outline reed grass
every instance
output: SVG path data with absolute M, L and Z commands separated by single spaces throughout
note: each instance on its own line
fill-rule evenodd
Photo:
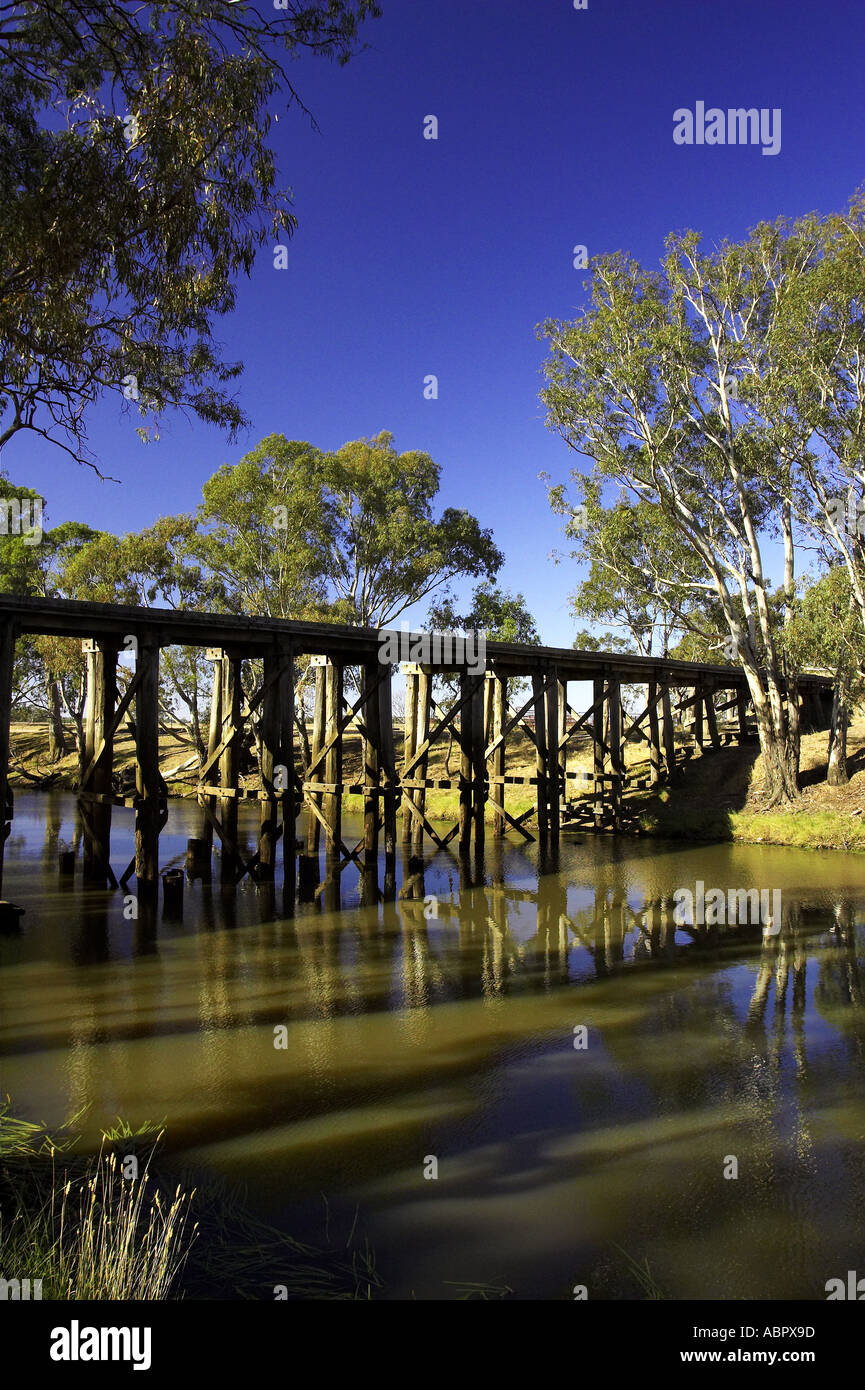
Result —
M 149 1157 L 138 1178 L 124 1177 L 120 1158 L 103 1150 L 77 1174 L 58 1166 L 55 1151 L 37 1164 L 18 1150 L 19 1165 L 4 1163 L 5 1195 L 14 1199 L 13 1215 L 8 1216 L 9 1200 L 0 1205 L 0 1264 L 5 1278 L 41 1278 L 43 1298 L 61 1300 L 158 1300 L 170 1297 L 198 1230 L 189 1217 L 195 1190 L 185 1193 L 179 1184 L 173 1194 L 163 1194 L 149 1175 Z
M 0 1107 L 0 1277 L 41 1279 L 43 1300 L 147 1300 L 186 1297 L 196 1298 L 372 1300 L 384 1286 L 370 1241 L 359 1233 L 357 1212 L 346 1233 L 332 1232 L 328 1205 L 322 1244 L 305 1244 L 254 1216 L 247 1208 L 245 1192 L 215 1177 L 193 1187 L 181 1172 L 168 1185 L 154 1181 L 150 1165 L 164 1135 L 149 1122 L 135 1127 L 119 1116 L 115 1125 L 102 1131 L 102 1145 L 97 1156 L 70 1152 L 80 1144 L 74 1117 L 56 1133 L 12 1113 L 9 1096 Z M 136 1179 L 123 1176 L 123 1161 L 142 1139 L 145 1145 Z M 124 1146 L 120 1156 L 111 1149 L 112 1143 Z

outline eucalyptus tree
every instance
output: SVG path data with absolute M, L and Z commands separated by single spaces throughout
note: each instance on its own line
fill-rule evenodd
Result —
M 309 444 L 271 434 L 235 464 L 221 466 L 203 485 L 203 499 L 196 516 L 198 557 L 217 587 L 220 605 L 231 612 L 282 618 L 313 619 L 324 617 L 328 607 L 327 568 L 332 533 L 336 524 L 333 504 L 323 483 L 324 454 Z
M 610 479 L 659 507 L 698 560 L 702 574 L 685 580 L 694 592 L 716 596 L 754 704 L 764 762 L 769 805 L 798 795 L 799 730 L 796 700 L 785 701 L 785 675 L 773 623 L 764 551 L 766 533 L 778 528 L 777 498 L 784 490 L 784 461 L 763 420 L 738 402 L 737 372 L 743 361 L 743 338 L 758 331 L 771 306 L 777 261 L 762 261 L 756 240 L 704 254 L 696 233 L 670 236 L 661 273 L 649 273 L 624 253 L 599 258 L 593 263 L 590 306 L 575 322 L 547 321 L 541 330 L 550 343 L 543 397 L 550 424 L 574 450 L 592 461 L 598 477 Z
M 0 591 L 30 597 L 61 595 L 61 573 L 71 557 L 97 534 L 85 524 L 71 521 L 49 527 L 45 499 L 32 489 L 14 484 L 10 479 L 0 476 L 0 506 L 4 520 L 0 537 Z M 18 638 L 13 675 L 13 706 L 29 717 L 44 715 L 47 721 L 49 761 L 55 762 L 68 751 L 63 709 L 80 730 L 83 707 L 83 665 L 79 642 L 58 637 L 27 635 Z
M 220 585 L 223 603 L 231 611 L 288 618 L 326 620 L 360 626 L 383 627 L 457 577 L 492 577 L 504 561 L 489 532 L 467 511 L 454 508 L 434 509 L 442 475 L 438 464 L 424 451 L 397 452 L 391 433 L 383 432 L 373 438 L 354 441 L 331 453 L 274 433 L 234 465 L 225 465 L 205 483 L 199 517 L 201 562 Z
M 361 626 L 381 627 L 391 623 L 410 607 L 445 589 L 452 580 L 470 578 L 493 580 L 505 560 L 489 531 L 464 509 L 446 507 L 436 516 L 433 508 L 441 483 L 441 467 L 424 451 L 397 452 L 391 433 L 384 431 L 372 438 L 352 441 L 324 459 L 322 479 L 332 510 L 332 525 L 328 536 L 327 579 L 334 596 L 331 611 L 335 618 Z
M 852 602 L 865 634 L 865 348 L 865 190 L 859 190 L 843 213 L 803 218 L 792 227 L 790 237 L 797 254 L 797 273 L 782 301 L 776 329 L 773 368 L 759 384 L 759 407 L 777 431 L 785 425 L 796 473 L 788 501 L 796 518 L 817 540 L 826 559 L 844 564 Z
M 845 571 L 851 615 L 865 638 L 865 292 L 865 191 L 858 191 L 843 212 L 764 224 L 751 235 L 748 252 L 763 267 L 771 267 L 771 284 L 761 311 L 741 334 L 741 402 L 760 423 L 767 446 L 766 483 L 773 492 L 784 548 L 785 629 L 797 614 L 794 551 L 805 542 L 816 548 L 829 568 L 839 562 Z M 829 776 L 843 778 L 844 750 L 836 740 L 844 736 L 849 716 L 846 703 L 854 684 L 846 665 L 832 658 L 825 663 L 837 674 L 830 738 Z M 794 688 L 796 661 L 807 657 L 800 641 L 784 643 L 789 684 Z M 825 642 L 814 649 L 826 653 Z
M 292 60 L 311 52 L 345 62 L 358 50 L 360 23 L 381 12 L 375 0 L 286 0 L 265 8 L 238 0 L 78 0 L 71 6 L 46 0 L 9 0 L 0 10 L 0 446 L 30 430 L 98 469 L 87 443 L 88 408 L 111 391 L 146 417 L 176 406 L 234 433 L 246 420 L 230 389 L 242 365 L 226 360 L 214 336 L 214 321 L 234 308 L 237 277 L 250 272 L 258 249 L 296 228 L 289 192 L 278 184 L 277 158 L 270 138 L 277 105 L 304 106 L 287 70 Z

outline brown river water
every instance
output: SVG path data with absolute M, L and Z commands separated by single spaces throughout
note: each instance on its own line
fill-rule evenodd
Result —
M 117 1122 L 165 1124 L 167 1153 L 194 1172 L 244 1184 L 255 1212 L 303 1239 L 321 1223 L 324 1200 L 334 1220 L 359 1219 L 375 1250 L 385 1298 L 460 1298 L 472 1284 L 508 1288 L 516 1298 L 569 1298 L 578 1283 L 594 1298 L 645 1298 L 635 1267 L 650 1271 L 652 1287 L 670 1299 L 825 1299 L 825 1281 L 865 1267 L 865 857 L 762 846 L 694 845 L 602 836 L 563 841 L 557 859 L 540 863 L 536 845 L 488 844 L 485 864 L 464 869 L 446 853 L 428 859 L 414 899 L 360 904 L 356 869 L 290 918 L 283 917 L 281 885 L 222 891 L 218 880 L 186 882 L 183 920 L 127 920 L 121 893 L 86 890 L 58 877 L 58 843 L 75 837 L 75 802 L 71 794 L 18 794 L 3 895 L 26 908 L 19 934 L 0 936 L 0 1088 L 24 1117 L 57 1127 L 71 1118 L 97 1147 L 101 1129 Z M 673 893 L 701 882 L 709 888 L 781 890 L 784 923 L 707 925 L 673 919 Z M 193 803 L 173 802 L 161 845 L 162 868 L 183 864 L 186 839 L 199 833 L 199 811 Z M 116 814 L 112 859 L 118 870 L 132 855 L 131 814 Z M 241 827 L 253 843 L 253 810 L 244 807 Z M 343 838 L 357 841 L 362 829 L 348 820 Z

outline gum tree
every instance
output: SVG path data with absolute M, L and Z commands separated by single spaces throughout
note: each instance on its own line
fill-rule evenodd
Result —
M 236 465 L 223 467 L 206 483 L 199 518 L 202 535 L 200 554 L 204 566 L 222 583 L 225 603 L 232 611 L 262 613 L 277 617 L 317 617 L 359 626 L 380 627 L 392 622 L 407 609 L 459 577 L 492 578 L 504 561 L 490 534 L 468 511 L 445 507 L 437 516 L 435 504 L 440 485 L 440 466 L 424 451 L 398 452 L 388 431 L 373 438 L 353 441 L 332 454 L 279 435 L 270 435 Z
M 357 50 L 359 23 L 380 12 L 375 0 L 287 0 L 278 8 L 214 0 L 160 0 L 142 5 L 119 0 L 78 0 L 71 6 L 42 0 L 13 0 L 0 11 L 0 448 L 23 430 L 34 432 L 99 470 L 87 447 L 87 408 L 110 391 L 147 414 L 178 407 L 234 433 L 246 421 L 229 388 L 242 366 L 225 360 L 214 336 L 214 320 L 233 309 L 237 277 L 250 272 L 258 249 L 296 226 L 288 192 L 278 186 L 276 156 L 269 139 L 276 100 L 303 107 L 286 66 L 307 51 L 345 62 Z
M 602 257 L 593 263 L 590 305 L 575 322 L 547 321 L 542 329 L 550 349 L 542 398 L 548 407 L 548 422 L 577 453 L 590 460 L 599 479 L 609 479 L 659 507 L 699 562 L 701 576 L 686 580 L 689 588 L 716 596 L 753 700 L 764 761 L 768 805 L 798 796 L 799 727 L 797 701 L 785 699 L 785 670 L 774 627 L 764 555 L 765 535 L 783 524 L 776 503 L 785 486 L 784 440 L 769 437 L 764 422 L 740 398 L 737 372 L 742 366 L 744 341 L 762 332 L 772 313 L 777 260 L 762 261 L 758 238 L 704 255 L 696 233 L 670 237 L 661 273 L 649 273 L 625 254 Z

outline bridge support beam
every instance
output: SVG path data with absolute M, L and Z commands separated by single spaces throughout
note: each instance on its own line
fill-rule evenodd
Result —
M 706 720 L 709 736 L 713 751 L 719 749 L 721 745 L 717 722 L 717 718 L 714 701 L 714 690 L 711 686 L 706 688 L 704 697 Z
M 380 666 L 374 663 L 367 663 L 363 670 L 363 692 L 365 699 L 363 710 L 364 738 L 364 864 L 368 872 L 374 870 L 377 865 L 379 832 L 381 817 L 382 794 L 381 785 L 381 759 L 380 714 L 376 683 L 380 673 Z
M 566 786 L 563 768 L 566 752 L 564 745 L 564 719 L 566 686 L 558 679 L 557 673 L 554 669 L 548 676 L 546 695 L 546 774 L 547 818 L 550 843 L 555 848 L 559 842 L 561 814 L 561 802 Z
M 411 765 L 411 760 L 419 745 L 417 723 L 420 668 L 414 664 L 402 666 L 406 684 L 405 701 L 403 752 L 403 776 L 407 781 L 409 777 L 408 769 Z M 415 820 L 411 807 L 416 805 L 416 791 L 412 788 L 404 788 L 403 793 L 401 836 L 401 844 L 408 845 L 412 842 Z M 420 774 L 417 770 L 414 780 L 420 780 Z
M 506 823 L 504 814 L 506 789 L 504 780 L 506 764 L 506 739 L 503 734 L 507 701 L 507 680 L 494 673 L 487 678 L 491 688 L 490 709 L 490 744 L 496 744 L 490 760 L 490 781 L 494 799 L 501 809 L 494 807 L 492 828 L 493 838 L 500 839 L 504 836 Z
M 320 756 L 324 745 L 324 736 L 326 716 L 326 657 L 312 657 L 311 664 L 314 668 L 314 696 L 312 737 L 310 743 L 310 754 L 313 765 Z M 307 831 L 307 854 L 311 856 L 318 855 L 321 836 L 321 823 L 314 809 L 322 810 L 322 795 L 306 789 L 305 798 L 310 808 Z
M 705 696 L 701 685 L 694 688 L 694 699 L 692 707 L 693 713 L 693 734 L 696 746 L 702 752 L 704 744 L 704 733 L 703 712 Z
M 658 712 L 659 696 L 658 683 L 655 679 L 648 683 L 647 694 L 649 730 L 650 765 L 650 786 L 655 787 L 659 786 L 662 780 L 662 755 Z
M 604 773 L 606 745 L 604 741 L 604 721 L 605 717 L 604 682 L 603 677 L 595 677 L 593 681 L 593 711 L 592 715 L 593 757 L 593 817 L 595 830 L 599 831 L 603 828 L 604 812 Z
M 418 672 L 417 683 L 415 729 L 415 749 L 421 747 L 429 737 L 431 717 L 432 672 L 427 668 L 420 667 Z M 420 855 L 423 847 L 423 826 L 421 820 L 416 818 L 412 831 L 412 847 L 415 855 Z M 429 760 L 425 753 L 418 762 L 415 772 L 416 779 L 424 783 L 428 775 Z M 426 789 L 423 787 L 415 791 L 415 804 L 422 815 L 426 814 Z
M 390 901 L 395 896 L 396 830 L 398 788 L 394 747 L 392 701 L 392 679 L 389 671 L 378 686 L 378 698 L 380 753 L 380 768 L 382 788 L 385 866 L 384 897 Z
M 610 805 L 613 829 L 618 829 L 621 817 L 622 796 L 624 785 L 624 763 L 622 733 L 621 685 L 618 679 L 612 678 L 607 681 L 607 716 L 608 740 L 611 775 Z
M 241 676 L 242 658 L 229 652 L 222 663 L 222 681 L 221 710 L 222 714 L 221 741 L 224 746 L 219 761 L 220 811 L 219 817 L 222 831 L 222 848 L 220 877 L 222 884 L 234 884 L 240 865 L 238 841 L 238 813 L 239 757 L 242 732 L 242 718 L 241 714 L 242 692 Z
M 264 656 L 260 745 L 261 797 L 258 851 L 259 877 L 265 881 L 273 879 L 276 869 L 278 840 L 283 840 L 284 888 L 285 901 L 293 905 L 295 866 L 295 781 L 293 751 L 294 691 L 294 669 L 293 654 L 288 643 L 279 643 Z
M 476 858 L 481 859 L 484 851 L 485 837 L 485 814 L 488 786 L 486 778 L 485 739 L 485 678 L 482 676 L 474 678 L 475 686 L 471 701 L 472 740 L 471 761 L 472 796 L 472 817 L 474 832 L 474 845 Z
M 667 779 L 672 781 L 676 773 L 675 729 L 673 720 L 669 685 L 665 683 L 662 688 L 662 716 L 664 751 Z
M 95 641 L 85 640 L 83 647 L 85 659 L 84 762 L 85 773 L 79 788 L 79 805 L 83 828 L 83 875 L 89 882 L 103 886 L 109 881 L 117 886 L 110 864 L 113 780 L 114 720 L 117 692 L 117 651 Z
M 224 655 L 221 648 L 209 648 L 205 654 L 213 663 L 207 754 L 207 760 L 211 765 L 204 778 L 206 784 L 215 785 L 218 771 L 212 762 L 219 746 L 222 721 L 222 691 Z M 199 794 L 199 804 L 205 812 L 202 818 L 201 838 L 204 842 L 209 860 L 213 843 L 213 817 L 217 813 L 218 803 L 215 796 Z
M 343 734 L 341 729 L 343 698 L 343 665 L 328 661 L 325 671 L 325 743 L 328 749 L 324 759 L 324 780 L 327 789 L 324 795 L 324 812 L 326 843 L 326 860 L 330 863 L 339 857 L 342 831 L 342 794 Z
M 547 722 L 545 680 L 543 675 L 538 674 L 531 677 L 533 701 L 534 731 L 536 750 L 537 806 L 537 817 L 540 846 L 546 846 L 549 836 L 549 803 L 548 784 L 549 772 L 547 748 Z
M 159 866 L 159 837 L 164 808 L 163 785 L 159 768 L 159 737 L 158 716 L 160 647 L 149 637 L 139 637 L 136 662 L 137 687 L 135 701 L 136 766 L 135 875 L 139 895 L 155 896 L 158 884 Z
M 473 714 L 472 678 L 466 671 L 460 674 L 460 699 L 462 703 L 459 720 L 460 768 L 459 787 L 458 848 L 460 856 L 466 856 L 470 851 L 472 820 L 472 796 L 474 723 Z

